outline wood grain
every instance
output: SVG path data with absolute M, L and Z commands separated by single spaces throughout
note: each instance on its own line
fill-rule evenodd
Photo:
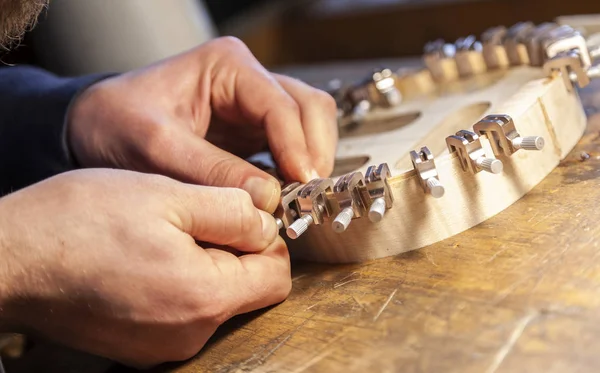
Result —
M 397 111 L 399 116 L 406 112 L 422 111 L 422 116 L 413 123 L 391 131 L 354 138 L 341 139 L 338 148 L 338 156 L 350 157 L 365 155 L 370 157 L 369 163 L 358 170 L 364 173 L 368 165 L 386 163 L 394 168 L 389 182 L 395 202 L 382 221 L 374 225 L 365 216 L 353 220 L 346 232 L 340 234 L 333 231 L 331 225 L 338 211 L 331 195 L 333 213 L 320 225 L 312 225 L 304 235 L 294 241 L 288 240 L 291 252 L 296 258 L 329 263 L 354 263 L 393 255 L 427 246 L 462 232 L 497 214 L 521 198 L 549 174 L 575 145 L 586 127 L 586 118 L 577 94 L 568 92 L 561 78 L 539 79 L 540 68 L 520 67 L 504 71 L 501 79 L 483 89 L 457 92 L 448 95 L 406 102 L 394 109 L 373 114 L 377 116 L 390 115 L 389 111 Z M 444 139 L 462 129 L 473 131 L 473 125 L 483 117 L 483 113 L 472 119 L 456 113 L 457 108 L 469 108 L 490 101 L 486 114 L 501 114 L 511 116 L 521 136 L 542 136 L 547 143 L 543 151 L 520 151 L 509 157 L 498 157 L 504 164 L 504 172 L 498 175 L 485 172 L 474 174 L 464 171 L 456 154 L 449 154 Z M 408 153 L 427 145 L 436 156 L 436 164 L 440 180 L 444 185 L 447 194 L 437 200 L 423 191 L 418 176 L 413 170 Z M 494 157 L 486 136 L 480 136 L 488 157 Z M 460 128 L 447 129 L 447 121 L 454 116 L 458 117 L 450 123 Z M 496 79 L 494 74 L 480 74 L 478 78 Z M 421 141 L 434 139 L 434 144 Z
M 307 263 L 294 266 L 294 289 L 288 300 L 270 310 L 237 318 L 226 324 L 198 357 L 186 363 L 162 367 L 153 371 L 158 373 L 309 372 L 514 372 L 556 372 L 595 371 L 600 364 L 600 260 L 600 207 L 600 114 L 591 119 L 585 137 L 555 171 L 520 201 L 490 220 L 456 237 L 410 253 L 357 265 L 320 265 Z M 583 162 L 581 152 L 591 155 Z
M 355 265 L 336 265 L 293 263 L 293 290 L 288 300 L 272 308 L 235 318 L 226 323 L 197 357 L 185 363 L 166 365 L 150 371 L 156 373 L 306 372 L 310 373 L 399 372 L 484 372 L 488 373 L 593 372 L 600 366 L 600 231 L 600 125 L 600 81 L 583 90 L 582 100 L 591 118 L 584 137 L 552 173 L 522 199 L 490 220 L 459 235 L 422 249 L 392 257 Z M 128 369 L 116 365 L 109 370 L 107 361 L 37 342 L 22 360 L 5 362 L 8 373 L 87 372 L 133 373 Z

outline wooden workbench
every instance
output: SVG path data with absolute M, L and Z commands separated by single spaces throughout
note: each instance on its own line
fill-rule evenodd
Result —
M 394 257 L 358 265 L 334 266 L 303 264 L 294 266 L 292 293 L 288 300 L 272 309 L 236 319 L 226 325 L 199 356 L 188 363 L 157 369 L 160 373 L 235 372 L 548 372 L 598 371 L 600 365 L 600 164 L 600 114 L 593 116 L 587 133 L 575 150 L 547 179 L 528 195 L 503 213 L 465 233 L 421 250 Z M 600 108 L 600 94 L 594 99 Z
M 222 327 L 202 352 L 189 362 L 164 366 L 151 371 L 156 373 L 319 372 L 490 372 L 596 372 L 600 366 L 600 185 L 600 112 L 600 83 L 588 89 L 584 100 L 591 116 L 588 131 L 576 149 L 552 174 L 523 199 L 492 219 L 464 233 L 429 247 L 398 256 L 357 265 L 334 266 L 296 263 L 293 268 L 293 290 L 288 300 L 272 308 L 233 319 Z M 27 363 L 18 364 L 10 373 L 44 371 L 56 365 L 57 353 L 34 353 Z M 80 368 L 62 368 L 61 372 L 92 372 Z M 125 373 L 128 369 L 113 367 L 109 373 Z

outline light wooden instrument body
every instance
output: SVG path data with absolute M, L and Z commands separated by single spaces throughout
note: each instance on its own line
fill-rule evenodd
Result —
M 364 172 L 369 165 L 388 163 L 393 175 L 389 182 L 395 201 L 381 222 L 375 224 L 364 218 L 354 219 L 345 233 L 335 233 L 331 228 L 332 216 L 321 225 L 313 225 L 298 239 L 288 241 L 293 257 L 317 262 L 340 263 L 360 262 L 398 254 L 423 247 L 453 236 L 481 223 L 502 211 L 521 198 L 546 177 L 570 151 L 581 137 L 586 126 L 586 117 L 577 93 L 568 90 L 560 77 L 545 78 L 540 68 L 518 67 L 502 71 L 487 73 L 446 86 L 444 94 L 411 99 L 393 109 L 374 111 L 366 121 L 420 114 L 412 123 L 388 132 L 340 139 L 338 158 L 361 156 L 369 157 L 368 163 L 354 169 Z M 498 157 L 504 164 L 504 172 L 498 175 L 485 172 L 474 174 L 463 171 L 456 153 L 449 154 L 445 141 L 446 137 L 461 129 L 472 130 L 474 124 L 487 114 L 507 114 L 513 118 L 516 128 L 522 136 L 542 136 L 547 144 L 542 151 L 518 151 L 510 157 Z M 408 155 L 411 150 L 416 150 L 427 145 L 434 154 L 439 177 L 445 188 L 445 195 L 438 200 L 425 193 Z M 480 136 L 487 154 L 493 154 L 486 136 Z

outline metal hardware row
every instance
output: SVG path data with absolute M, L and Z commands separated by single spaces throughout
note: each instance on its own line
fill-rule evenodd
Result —
M 386 163 L 376 166 L 370 166 L 364 175 L 359 171 L 340 176 L 335 183 L 330 178 L 319 178 L 303 184 L 297 182 L 287 185 L 282 189 L 280 203 L 274 215 L 280 229 L 286 229 L 287 236 L 292 239 L 296 239 L 306 232 L 310 226 L 329 224 L 334 232 L 343 233 L 348 229 L 353 220 L 367 217 L 373 223 L 378 223 L 384 218 L 386 211 L 394 205 L 394 197 L 389 181 L 392 175 Z M 475 174 L 483 171 L 499 175 L 503 170 L 502 157 L 509 157 L 519 150 L 534 151 L 541 151 L 546 144 L 541 136 L 523 136 L 517 131 L 513 119 L 507 115 L 488 115 L 473 125 L 473 131 L 461 130 L 445 139 L 450 153 L 455 153 L 464 172 Z M 445 194 L 445 189 L 436 166 L 434 156 L 428 147 L 422 147 L 419 151 L 414 150 L 409 153 L 420 184 L 424 192 L 434 198 L 442 198 Z M 489 142 L 493 154 L 487 154 L 480 137 L 485 135 Z
M 582 88 L 589 84 L 591 79 L 600 77 L 600 66 L 593 66 L 594 60 L 600 57 L 600 48 L 589 48 L 585 37 L 572 27 L 549 22 L 536 25 L 531 22 L 521 22 L 509 27 L 499 26 L 488 29 L 481 36 L 479 41 L 472 35 L 459 39 L 454 43 L 447 43 L 442 40 L 436 40 L 427 44 L 424 48 L 424 62 L 434 80 L 440 82 L 453 80 L 460 77 L 467 77 L 489 70 L 506 69 L 516 66 L 531 66 L 543 68 L 545 75 L 550 77 L 560 73 L 568 90 L 572 90 L 575 84 Z

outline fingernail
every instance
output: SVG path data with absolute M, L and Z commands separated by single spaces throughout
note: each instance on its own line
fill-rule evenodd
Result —
M 262 230 L 263 238 L 269 242 L 273 242 L 277 234 L 277 225 L 274 217 L 265 211 L 259 210 L 259 213 L 261 217 L 262 223 Z
M 257 177 L 250 177 L 244 184 L 242 188 L 250 194 L 256 207 L 262 210 L 269 211 L 274 211 L 278 202 L 276 198 L 279 186 L 273 179 L 273 181 Z
M 308 182 L 312 180 L 320 178 L 320 176 L 317 171 L 313 169 L 314 170 L 309 170 L 305 172 L 305 178 L 304 182 Z

